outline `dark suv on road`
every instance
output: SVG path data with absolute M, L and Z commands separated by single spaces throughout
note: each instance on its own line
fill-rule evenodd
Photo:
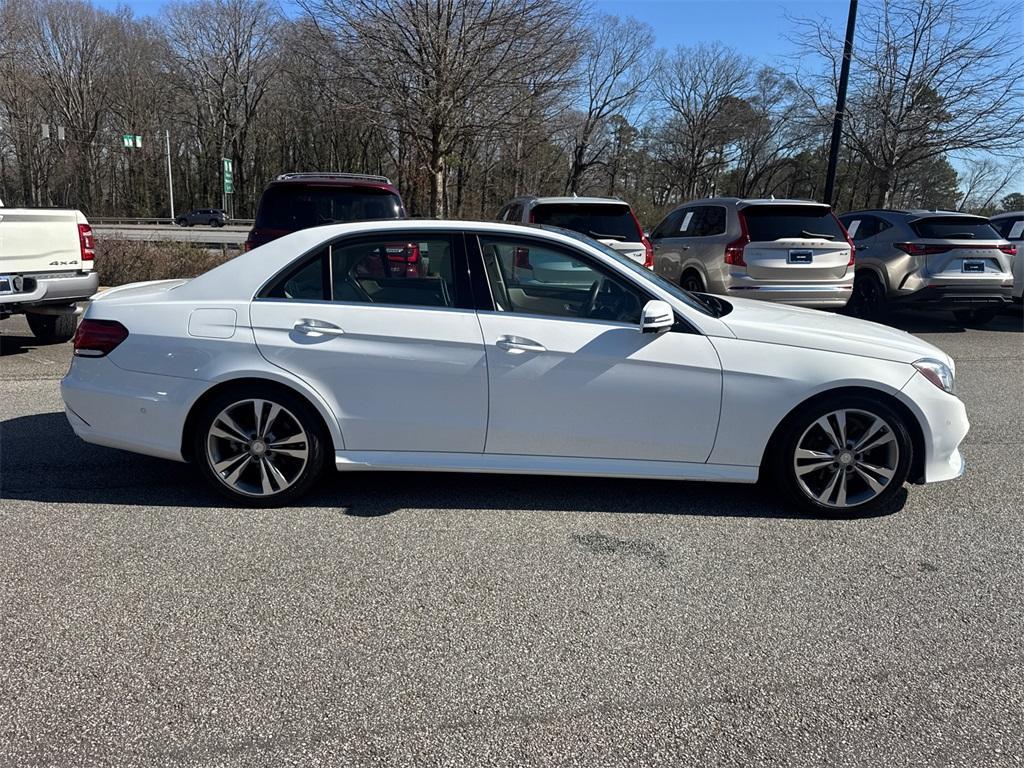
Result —
M 219 209 L 197 209 L 185 214 L 179 216 L 174 219 L 174 223 L 180 226 L 184 226 L 189 227 L 197 225 L 207 225 L 217 227 L 224 226 L 227 222 L 228 217 L 224 211 Z
M 843 214 L 840 218 L 856 246 L 856 276 L 849 310 L 868 319 L 876 317 L 888 307 L 899 306 L 952 311 L 962 323 L 981 324 L 993 319 L 1001 307 L 1010 302 L 1013 283 L 1012 260 L 1016 254 L 1016 247 L 1001 236 L 985 218 L 960 212 L 917 210 L 864 210 Z
M 280 175 L 266 187 L 261 197 L 254 223 L 244 247 L 249 250 L 292 232 L 321 225 L 379 219 L 405 219 L 406 213 L 398 190 L 386 177 L 380 176 L 346 173 L 290 173 Z

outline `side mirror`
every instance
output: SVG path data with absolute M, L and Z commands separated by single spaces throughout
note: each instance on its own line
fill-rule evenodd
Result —
M 640 322 L 640 333 L 659 333 L 669 330 L 675 323 L 675 318 L 673 310 L 667 302 L 659 300 L 651 300 L 643 307 Z

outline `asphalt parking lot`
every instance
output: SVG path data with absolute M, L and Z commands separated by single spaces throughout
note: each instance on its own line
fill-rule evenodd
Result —
M 0 765 L 239 766 L 781 765 L 988 766 L 1024 764 L 1024 336 L 1020 311 L 1002 315 L 985 330 L 964 330 L 947 315 L 897 317 L 894 322 L 952 353 L 973 427 L 964 445 L 968 474 L 956 482 L 908 489 L 905 509 L 890 516 L 844 521 L 798 517 L 755 488 L 683 483 L 494 476 L 369 474 L 332 477 L 299 508 L 257 512 L 225 508 L 185 466 L 86 445 L 75 438 L 63 417 L 58 384 L 69 362 L 70 346 L 36 347 L 20 317 L 0 324 Z

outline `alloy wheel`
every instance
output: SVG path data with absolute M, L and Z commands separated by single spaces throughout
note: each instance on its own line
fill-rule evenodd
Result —
M 858 409 L 838 409 L 823 415 L 806 428 L 797 442 L 793 460 L 793 467 L 799 488 L 810 499 L 825 506 L 840 509 L 856 507 L 869 502 L 884 492 L 896 475 L 900 459 L 900 447 L 894 428 L 887 420 L 869 411 Z
M 208 430 L 206 442 L 207 460 L 215 475 L 233 491 L 252 497 L 269 497 L 280 493 L 294 484 L 301 476 L 310 458 L 310 439 L 299 420 L 290 410 L 270 400 L 254 398 L 237 401 L 224 408 L 212 421 Z

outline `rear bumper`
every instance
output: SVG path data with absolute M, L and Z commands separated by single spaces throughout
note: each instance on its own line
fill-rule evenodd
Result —
M 800 283 L 785 284 L 771 283 L 748 278 L 730 277 L 722 293 L 729 296 L 756 299 L 786 304 L 816 308 L 842 308 L 847 304 L 852 294 L 853 281 L 851 272 L 850 279 L 835 283 L 816 284 Z
M 977 286 L 929 285 L 911 294 L 894 296 L 889 299 L 890 304 L 933 309 L 968 309 L 1006 305 L 1012 301 L 1013 288 L 1009 286 Z
M 34 285 L 29 289 L 18 293 L 0 294 L 0 310 L 15 311 L 41 304 L 66 304 L 87 299 L 97 292 L 99 285 L 99 276 L 97 272 L 92 271 L 65 277 L 48 277 L 44 274 L 37 275 L 29 274 L 24 276 L 26 281 L 31 280 Z

